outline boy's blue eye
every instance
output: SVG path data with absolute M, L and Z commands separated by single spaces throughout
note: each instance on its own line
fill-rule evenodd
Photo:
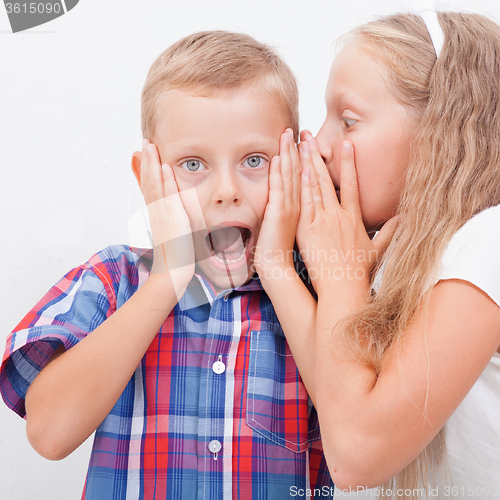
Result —
M 193 172 L 203 170 L 205 169 L 205 166 L 198 160 L 194 159 L 190 159 L 182 163 L 182 167 L 188 170 Z
M 256 168 L 260 166 L 264 160 L 259 156 L 251 156 L 245 160 L 244 165 L 248 166 L 251 168 Z
M 343 117 L 342 118 L 346 126 L 346 128 L 348 128 L 352 126 L 357 123 L 357 120 L 351 118 Z

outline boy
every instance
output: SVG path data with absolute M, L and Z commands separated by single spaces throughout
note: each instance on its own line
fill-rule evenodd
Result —
M 62 459 L 97 429 L 83 499 L 214 499 L 287 498 L 305 489 L 330 485 L 319 439 L 317 421 L 273 309 L 258 280 L 253 280 L 252 250 L 257 241 L 268 198 L 268 168 L 272 157 L 278 153 L 280 133 L 289 126 L 297 133 L 297 88 L 289 68 L 269 49 L 245 35 L 209 31 L 187 37 L 166 50 L 151 67 L 142 95 L 143 152 L 133 154 L 132 167 L 148 206 L 154 246 L 154 252 L 118 246 L 109 247 L 66 275 L 25 317 L 8 339 L 0 378 L 3 400 L 27 421 L 27 437 L 36 450 L 48 459 Z M 281 144 L 290 144 L 290 134 L 283 135 Z

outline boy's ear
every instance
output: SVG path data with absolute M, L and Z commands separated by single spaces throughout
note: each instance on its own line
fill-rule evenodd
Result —
M 138 151 L 135 151 L 132 156 L 131 163 L 132 170 L 140 188 L 141 188 L 141 169 L 142 153 Z

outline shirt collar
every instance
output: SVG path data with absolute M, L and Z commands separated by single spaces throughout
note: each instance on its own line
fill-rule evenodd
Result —
M 190 287 L 196 279 L 201 286 L 209 300 L 210 304 L 219 296 L 224 296 L 229 293 L 236 292 L 259 291 L 263 291 L 263 288 L 260 279 L 257 274 L 254 274 L 250 281 L 243 285 L 232 289 L 228 288 L 228 289 L 222 291 L 218 294 L 215 289 L 213 285 L 203 274 L 199 273 L 195 273 L 193 279 L 190 284 Z

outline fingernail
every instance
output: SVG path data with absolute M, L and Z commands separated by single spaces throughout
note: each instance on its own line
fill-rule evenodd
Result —
M 294 134 L 292 129 L 291 128 L 287 128 L 289 129 L 286 129 L 286 133 L 287 132 L 289 136 L 293 138 Z
M 315 140 L 313 136 L 311 135 L 313 134 L 309 134 L 306 136 L 306 140 L 308 143 L 315 144 Z
M 148 140 L 147 139 L 143 139 L 142 144 L 142 149 L 146 148 L 147 144 L 148 144 Z
M 309 143 L 307 141 L 303 141 L 302 143 L 301 141 L 301 151 L 303 151 L 305 153 L 310 153 L 311 150 L 310 147 Z
M 342 145 L 342 149 L 345 151 L 351 151 L 353 148 L 352 143 L 349 141 L 343 141 Z

